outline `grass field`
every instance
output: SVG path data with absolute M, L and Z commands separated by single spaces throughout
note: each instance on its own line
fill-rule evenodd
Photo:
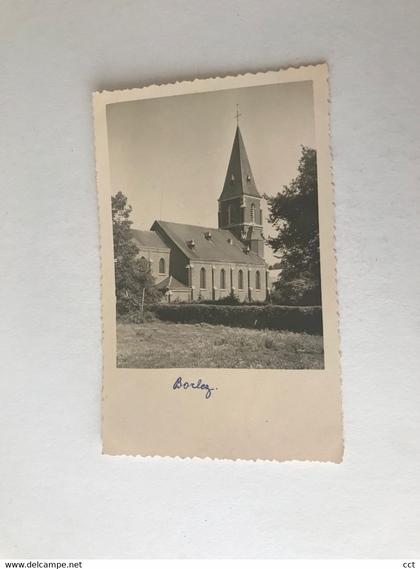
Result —
M 323 337 L 301 333 L 228 327 L 203 323 L 197 324 L 179 324 L 162 321 L 153 321 L 141 324 L 117 323 L 117 366 L 125 368 L 257 368 L 274 369 L 323 369 Z

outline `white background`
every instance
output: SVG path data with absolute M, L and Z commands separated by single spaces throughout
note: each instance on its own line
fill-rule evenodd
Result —
M 418 1 L 364 0 L 212 1 L 2 0 L 1 32 L 1 241 L 1 442 L 0 557 L 247 557 L 407 557 L 420 555 L 420 330 L 419 103 L 420 5 Z M 335 181 L 339 299 L 340 303 L 346 452 L 343 464 L 243 462 L 102 457 L 100 451 L 101 330 L 100 311 L 100 275 L 91 100 L 91 91 L 321 62 L 330 64 L 333 167 Z

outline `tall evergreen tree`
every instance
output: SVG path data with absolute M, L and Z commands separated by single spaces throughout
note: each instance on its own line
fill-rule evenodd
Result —
M 112 197 L 112 212 L 114 255 L 116 302 L 117 306 L 117 314 L 121 315 L 140 308 L 143 295 L 146 302 L 153 302 L 159 299 L 160 293 L 154 286 L 154 281 L 148 262 L 138 257 L 139 250 L 131 235 L 131 223 L 130 216 L 133 208 L 128 204 L 127 198 L 121 191 Z
M 318 195 L 316 151 L 308 147 L 302 147 L 302 152 L 298 167 L 298 175 L 288 186 L 284 186 L 283 191 L 274 196 L 265 196 L 267 200 L 269 209 L 269 221 L 277 231 L 276 235 L 267 239 L 268 244 L 272 247 L 274 252 L 279 254 L 281 272 L 278 281 L 274 284 L 277 291 L 277 301 L 287 304 L 321 304 L 318 203 Z

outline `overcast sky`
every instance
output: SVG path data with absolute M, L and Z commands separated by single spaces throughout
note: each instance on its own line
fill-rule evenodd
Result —
M 155 219 L 213 227 L 217 227 L 218 198 L 222 190 L 236 128 L 236 104 L 240 109 L 240 126 L 256 184 L 260 194 L 274 195 L 295 177 L 302 144 L 315 148 L 312 82 L 301 82 L 254 87 L 119 103 L 108 105 L 107 110 L 111 176 L 113 194 L 120 190 L 126 195 L 133 208 L 134 228 L 149 229 Z M 271 264 L 275 259 L 266 245 L 266 260 Z M 264 220 L 265 236 L 274 233 L 270 225 Z M 263 202 L 264 219 L 267 217 L 267 207 Z

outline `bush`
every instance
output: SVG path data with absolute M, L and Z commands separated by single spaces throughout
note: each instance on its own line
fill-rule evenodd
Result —
M 137 294 L 133 294 L 127 291 L 123 294 L 116 295 L 116 309 L 118 316 L 123 316 L 137 313 L 141 314 L 141 293 Z M 145 290 L 145 296 L 144 303 L 145 307 L 149 303 L 154 303 L 159 302 L 162 297 L 162 292 L 155 287 L 150 288 Z
M 281 278 L 274 284 L 275 288 L 272 292 L 271 297 L 272 304 L 295 306 L 306 306 L 321 305 L 321 288 L 319 282 L 304 276 L 300 278 L 296 278 L 291 280 L 286 280 L 285 278 Z
M 159 319 L 180 323 L 199 323 L 203 322 L 215 325 L 219 324 L 228 326 L 261 329 L 286 330 L 294 332 L 305 332 L 315 334 L 322 334 L 322 312 L 320 306 L 303 307 L 270 305 L 262 306 L 243 305 L 237 306 L 201 304 L 182 304 L 177 305 L 163 304 L 155 304 L 148 307 Z
M 136 324 L 141 324 L 145 322 L 148 322 L 156 320 L 156 316 L 155 313 L 145 309 L 142 313 L 139 309 L 138 311 L 134 311 L 118 316 L 118 321 L 120 322 Z
M 229 294 L 225 296 L 218 299 L 208 299 L 204 300 L 199 298 L 197 301 L 192 302 L 196 304 L 219 305 L 228 305 L 237 306 L 242 304 L 246 301 L 240 301 L 238 296 L 231 291 Z

